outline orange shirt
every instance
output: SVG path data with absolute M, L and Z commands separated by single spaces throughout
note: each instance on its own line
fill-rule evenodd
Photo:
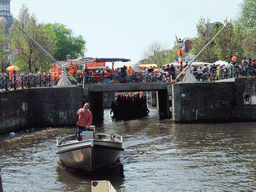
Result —
M 88 110 L 89 111 L 84 111 L 83 108 L 80 108 L 77 112 L 77 113 L 79 116 L 79 118 L 77 124 L 79 126 L 85 127 L 89 128 L 92 123 L 93 118 L 92 117 L 92 113 Z
M 128 70 L 128 74 L 131 74 L 132 68 L 129 68 Z

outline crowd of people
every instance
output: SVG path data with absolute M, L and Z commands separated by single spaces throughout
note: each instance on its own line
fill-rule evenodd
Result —
M 0 73 L 0 89 L 24 88 L 37 87 L 41 87 L 52 86 L 56 85 L 59 79 L 59 76 L 55 75 L 56 76 L 52 76 L 51 73 L 42 72 L 41 70 L 36 73 L 32 72 L 28 73 L 29 72 L 21 72 L 19 75 L 15 70 L 13 71 L 11 76 L 10 73 Z
M 116 120 L 127 120 L 140 118 L 144 117 L 148 115 L 149 111 L 147 107 L 147 102 L 146 95 L 143 95 L 143 93 L 133 93 L 129 94 L 124 94 L 126 95 L 119 94 L 112 103 L 110 114 L 114 113 L 113 114 L 112 118 Z
M 71 83 L 76 84 L 90 84 L 101 83 L 105 84 L 114 83 L 125 83 L 156 82 L 170 82 L 175 80 L 178 75 L 186 67 L 187 63 L 184 63 L 184 65 L 176 64 L 169 64 L 162 66 L 158 68 L 154 66 L 146 67 L 139 67 L 135 68 L 123 66 L 115 69 L 103 68 L 88 69 L 87 67 L 82 70 L 73 69 L 72 73 L 73 77 L 69 76 Z M 212 81 L 231 78 L 235 77 L 246 76 L 256 76 L 256 64 L 255 60 L 252 61 L 249 59 L 244 58 L 241 63 L 235 62 L 230 62 L 227 64 L 216 64 L 192 65 L 192 70 L 195 77 L 198 81 Z M 23 72 L 19 73 L 13 70 L 11 75 L 10 72 L 0 73 L 0 90 L 15 88 L 43 87 L 56 86 L 60 78 L 60 73 L 56 73 L 39 70 L 38 72 Z M 185 74 L 184 71 L 179 80 L 181 81 Z

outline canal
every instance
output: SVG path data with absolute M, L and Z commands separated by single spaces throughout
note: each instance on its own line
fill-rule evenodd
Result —
M 256 191 L 256 122 L 244 123 L 222 123 L 200 124 L 180 124 L 174 123 L 170 120 L 159 120 L 156 108 L 150 108 L 149 116 L 138 120 L 113 122 L 109 114 L 110 110 L 105 109 L 104 123 L 95 126 L 97 131 L 110 134 L 114 132 L 123 136 L 125 151 L 121 154 L 119 164 L 113 169 L 98 175 L 89 175 L 82 172 L 76 172 L 63 167 L 59 162 L 59 157 L 55 154 L 56 148 L 56 138 L 74 133 L 76 128 L 47 128 L 41 130 L 34 128 L 21 132 L 17 132 L 15 137 L 10 140 L 9 135 L 1 135 L 0 148 L 0 165 L 2 169 L 2 179 L 4 191 L 81 191 L 90 191 L 90 184 L 91 180 L 109 180 L 117 191 L 129 192 L 140 191 L 154 192 L 185 191 Z

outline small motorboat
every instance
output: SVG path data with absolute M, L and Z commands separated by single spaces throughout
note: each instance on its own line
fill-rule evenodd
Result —
M 122 146 L 122 136 L 115 134 L 110 135 L 101 133 L 95 133 L 95 131 L 84 131 L 81 133 L 82 137 L 81 141 L 78 140 L 77 134 L 67 136 L 61 139 L 57 139 L 57 149 L 56 154 L 58 154 L 62 163 L 69 167 L 73 169 L 81 169 L 92 172 L 92 171 L 96 171 L 102 168 L 110 167 L 115 164 L 119 157 L 120 152 L 124 150 Z

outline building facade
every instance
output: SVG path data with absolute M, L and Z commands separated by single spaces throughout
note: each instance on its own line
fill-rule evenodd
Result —
M 12 0 L 0 0 L 0 24 L 4 25 L 7 31 L 10 28 L 14 19 L 13 16 L 10 11 L 10 1 Z

